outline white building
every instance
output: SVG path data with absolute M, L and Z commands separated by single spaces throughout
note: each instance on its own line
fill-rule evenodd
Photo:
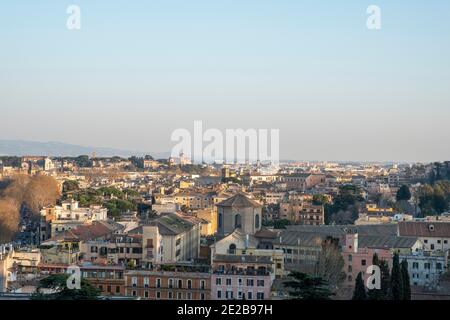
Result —
M 398 236 L 417 237 L 423 242 L 424 246 L 424 251 L 443 252 L 450 250 L 450 222 L 433 222 L 411 221 L 405 222 L 398 222 Z
M 80 208 L 77 201 L 71 200 L 63 202 L 61 206 L 53 206 L 44 208 L 40 211 L 42 219 L 51 224 L 51 233 L 40 239 L 45 240 L 63 231 L 72 229 L 80 225 L 87 223 L 91 223 L 95 221 L 107 221 L 107 209 L 97 205 L 93 205 L 88 208 Z
M 416 286 L 422 286 L 434 289 L 438 286 L 440 276 L 447 270 L 446 263 L 448 257 L 448 253 L 433 254 L 431 253 L 418 252 L 410 255 L 404 256 L 400 256 L 400 261 L 406 260 L 408 263 L 408 271 L 410 278 L 410 284 Z

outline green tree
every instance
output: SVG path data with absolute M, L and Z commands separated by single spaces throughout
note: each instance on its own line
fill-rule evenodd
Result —
M 399 189 L 396 195 L 397 202 L 398 201 L 403 201 L 401 200 L 408 201 L 411 199 L 411 193 L 407 185 L 402 185 Z
M 328 199 L 325 195 L 319 194 L 315 194 L 314 196 L 313 194 L 313 199 L 312 201 L 314 205 L 326 205 L 324 204 L 328 203 Z
M 97 300 L 100 294 L 100 290 L 93 286 L 86 280 L 82 278 L 80 285 L 80 289 L 69 289 L 67 286 L 67 280 L 69 276 L 68 274 L 54 274 L 56 275 L 51 275 L 41 280 L 40 281 L 37 289 L 37 293 L 33 294 L 32 299 L 35 300 Z M 42 289 L 49 289 L 54 293 L 46 294 L 42 293 Z
M 393 263 L 391 275 L 391 296 L 392 300 L 402 300 L 403 298 L 403 284 L 402 273 L 399 261 L 399 257 L 398 253 L 395 253 L 393 259 Z
M 404 259 L 401 263 L 401 270 L 403 285 L 403 300 L 411 300 L 411 293 L 410 280 L 408 270 L 408 264 L 406 260 Z
M 352 300 L 366 300 L 367 298 L 367 296 L 365 288 L 364 281 L 362 276 L 362 272 L 360 272 L 356 278 L 355 283 L 355 287 Z
M 307 274 L 299 272 L 292 271 L 289 276 L 292 280 L 285 282 L 284 286 L 293 289 L 289 292 L 293 299 L 304 300 L 329 300 L 333 294 L 330 290 L 327 282 L 320 277 L 311 276 Z
M 372 265 L 377 265 L 380 269 L 381 276 L 380 283 L 380 289 L 374 289 L 368 290 L 367 295 L 369 300 L 389 300 L 390 284 L 390 278 L 389 267 L 387 261 L 380 259 L 375 252 L 372 259 Z
M 69 192 L 71 192 L 79 190 L 79 185 L 78 181 L 72 180 L 65 180 L 63 184 L 63 188 L 62 188 L 64 193 Z

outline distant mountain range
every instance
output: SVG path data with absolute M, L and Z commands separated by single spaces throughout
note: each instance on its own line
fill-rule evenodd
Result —
M 18 140 L 0 140 L 0 156 L 29 156 L 33 155 L 40 156 L 72 156 L 87 155 L 91 156 L 94 152 L 97 157 L 119 156 L 124 157 L 128 157 L 133 155 L 138 156 L 142 156 L 149 154 L 156 159 L 167 158 L 170 156 L 170 152 L 164 153 L 159 152 L 159 153 L 136 151 L 112 148 L 83 146 L 57 142 L 41 142 Z

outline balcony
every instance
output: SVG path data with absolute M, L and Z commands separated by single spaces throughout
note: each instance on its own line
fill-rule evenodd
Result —
M 222 275 L 233 275 L 252 276 L 269 276 L 271 270 L 264 270 L 246 269 L 234 270 L 228 269 L 230 270 L 224 270 L 218 269 L 213 271 L 213 274 Z

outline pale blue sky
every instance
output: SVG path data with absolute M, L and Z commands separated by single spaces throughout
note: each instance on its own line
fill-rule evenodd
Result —
M 425 161 L 450 159 L 450 2 L 446 0 L 335 1 L 265 0 L 160 0 L 156 1 L 54 0 L 16 0 L 0 2 L 0 139 L 17 139 L 61 142 L 149 151 L 169 151 L 172 146 L 170 135 L 175 128 L 192 129 L 194 120 L 203 120 L 205 128 L 279 128 L 281 159 Z M 379 5 L 382 16 L 382 29 L 374 32 L 366 28 L 366 8 L 371 4 Z M 81 7 L 81 31 L 70 31 L 66 29 L 67 6 L 75 3 Z

